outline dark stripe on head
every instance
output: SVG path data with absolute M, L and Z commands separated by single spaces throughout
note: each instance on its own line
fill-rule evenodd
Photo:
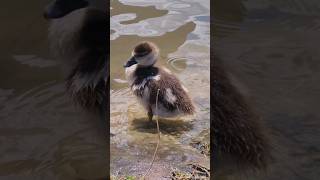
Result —
M 148 54 L 153 50 L 152 46 L 150 42 L 143 42 L 139 44 L 134 48 L 134 54 L 136 57 L 140 57 L 144 56 Z

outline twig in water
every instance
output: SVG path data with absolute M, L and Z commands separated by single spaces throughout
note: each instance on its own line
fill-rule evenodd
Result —
M 155 160 L 156 154 L 157 153 L 160 142 L 160 133 L 159 124 L 158 119 L 159 121 L 159 117 L 158 114 L 156 120 L 157 128 L 158 136 L 158 140 L 155 151 L 154 152 L 151 164 L 149 168 L 145 174 L 143 175 L 142 179 L 144 180 L 145 178 L 149 173 L 152 168 L 153 164 Z M 158 98 L 160 89 L 157 90 L 156 103 L 156 110 L 158 113 Z

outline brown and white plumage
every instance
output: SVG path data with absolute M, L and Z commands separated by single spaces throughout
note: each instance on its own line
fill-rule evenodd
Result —
M 186 89 L 182 86 L 179 80 L 167 69 L 154 66 L 158 58 L 159 54 L 159 50 L 156 45 L 150 42 L 141 42 L 135 47 L 131 58 L 125 66 L 126 68 L 126 76 L 130 85 L 131 89 L 133 93 L 138 99 L 144 107 L 148 112 L 149 118 L 151 120 L 153 115 L 157 115 L 163 117 L 174 117 L 180 115 L 194 114 L 195 109 L 190 98 L 187 93 Z M 156 108 L 157 95 L 158 93 L 158 105 Z

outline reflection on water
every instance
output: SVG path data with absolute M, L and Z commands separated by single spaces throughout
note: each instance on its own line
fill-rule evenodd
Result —
M 204 141 L 209 142 L 209 63 L 209 1 L 205 0 L 199 1 L 143 1 L 120 0 L 111 2 L 111 67 L 111 104 L 110 108 L 111 118 L 111 131 L 114 135 L 111 139 L 111 173 L 116 176 L 127 175 L 141 175 L 145 173 L 150 164 L 157 140 L 155 124 L 149 123 L 146 118 L 146 113 L 131 94 L 125 81 L 123 65 L 130 56 L 132 49 L 138 42 L 146 40 L 156 43 L 160 49 L 160 56 L 159 65 L 164 66 L 173 71 L 188 89 L 197 109 L 197 114 L 193 117 L 187 117 L 175 119 L 160 119 L 160 128 L 162 133 L 160 146 L 152 173 L 153 179 L 162 179 L 170 174 L 173 168 L 183 169 L 187 164 L 194 161 L 209 167 L 209 159 L 189 144 L 199 136 L 204 137 Z
M 2 155 L 0 161 L 0 179 L 30 179 L 34 180 L 41 179 L 96 179 L 106 176 L 107 159 L 106 154 L 106 145 L 104 140 L 97 130 L 99 119 L 96 115 L 85 112 L 80 108 L 74 106 L 65 92 L 64 82 L 57 64 L 48 53 L 47 31 L 48 25 L 42 16 L 43 8 L 49 1 L 7 1 L 2 3 L 0 14 L 2 25 L 0 36 L 1 43 L 0 52 L 1 65 L 0 70 L 0 119 L 1 123 L 0 132 L 0 151 Z
M 220 1 L 214 4 L 214 19 L 215 27 L 214 31 L 215 51 L 225 62 L 234 76 L 250 90 L 247 94 L 251 96 L 257 109 L 262 116 L 267 128 L 271 130 L 270 137 L 273 142 L 273 151 L 274 159 L 269 170 L 251 178 L 256 179 L 276 180 L 281 179 L 291 180 L 298 179 L 318 179 L 319 175 L 320 136 L 319 91 L 319 60 L 320 56 L 318 47 L 320 27 L 319 20 L 320 1 L 256 1 L 250 0 L 241 2 L 237 1 Z M 242 178 L 238 175 L 222 174 L 217 173 L 217 180 L 222 179 L 250 179 L 247 174 Z

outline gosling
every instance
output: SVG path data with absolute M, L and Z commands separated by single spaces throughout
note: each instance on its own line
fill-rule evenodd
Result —
M 141 42 L 135 46 L 131 57 L 124 66 L 125 68 L 126 77 L 133 93 L 148 113 L 148 118 L 151 122 L 154 115 L 167 118 L 170 117 L 174 117 L 182 115 L 191 115 L 195 113 L 195 108 L 190 98 L 187 93 L 187 89 L 182 85 L 175 75 L 172 74 L 168 69 L 164 68 L 156 67 L 155 64 L 159 58 L 159 49 L 153 42 Z

